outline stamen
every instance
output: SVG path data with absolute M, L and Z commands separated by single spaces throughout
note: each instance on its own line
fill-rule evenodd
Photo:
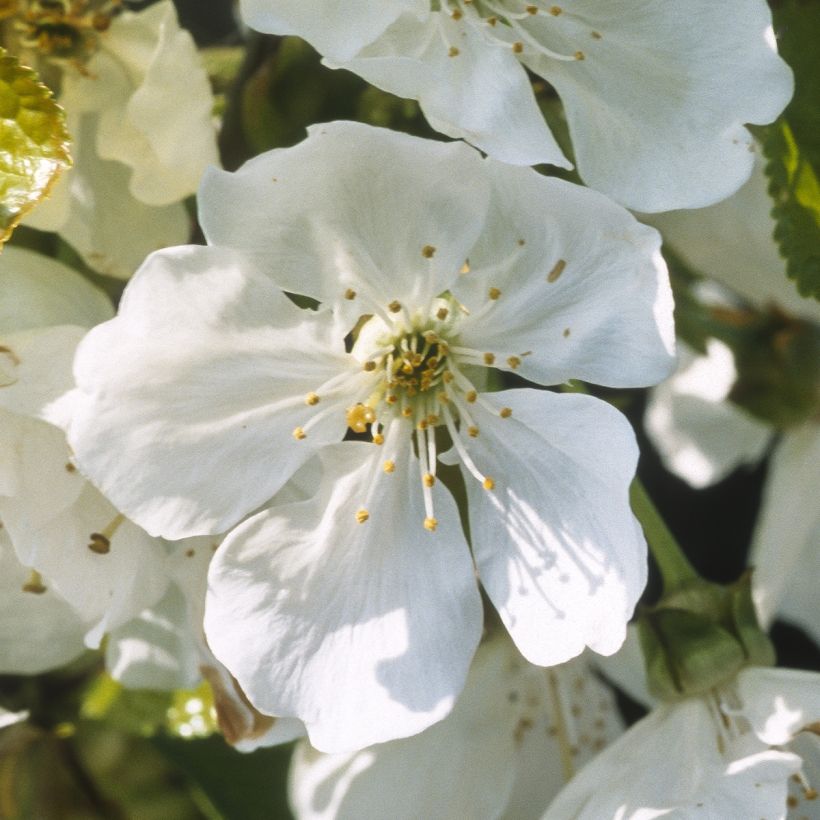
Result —
M 88 547 L 91 551 L 101 555 L 109 553 L 111 546 L 111 541 L 116 531 L 126 518 L 122 513 L 118 513 L 101 532 L 90 533 Z
M 305 398 L 305 403 L 310 406 L 314 406 L 319 403 L 320 399 L 319 395 L 314 392 L 310 392 Z
M 369 518 L 369 514 L 367 510 L 363 509 L 359 509 L 356 513 L 356 521 L 360 524 L 365 523 Z
M 301 427 L 299 426 L 293 429 L 292 435 L 295 440 L 299 441 L 304 440 L 307 436 L 306 431 Z
M 395 462 L 392 460 L 386 460 L 383 465 L 383 471 L 387 474 L 392 474 L 395 470 Z
M 22 586 L 22 591 L 29 593 L 40 595 L 46 592 L 47 588 L 43 583 L 42 576 L 36 570 L 32 569 L 28 578 Z

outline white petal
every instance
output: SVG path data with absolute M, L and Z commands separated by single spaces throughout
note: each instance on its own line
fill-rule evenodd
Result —
M 125 13 L 115 18 L 103 41 L 105 50 L 89 67 L 90 75 L 84 85 L 92 84 L 107 73 L 110 65 L 95 65 L 106 60 L 124 66 L 131 84 L 123 95 L 109 97 L 101 114 L 97 136 L 97 147 L 101 158 L 123 162 L 131 168 L 130 191 L 136 199 L 148 205 L 162 206 L 177 202 L 195 191 L 205 167 L 218 162 L 212 117 L 213 99 L 207 76 L 190 33 L 179 28 L 173 4 L 165 0 L 140 13 Z
M 633 726 L 627 733 L 581 770 L 558 796 L 544 816 L 544 820 L 600 820 L 605 817 L 623 820 L 645 820 L 665 816 L 689 820 L 700 818 L 783 818 L 788 777 L 799 768 L 799 757 L 787 753 L 764 750 L 724 758 L 717 747 L 717 731 L 712 714 L 702 699 L 691 699 L 661 707 Z
M 748 178 L 753 165 L 752 140 L 742 123 L 770 123 L 788 102 L 793 88 L 791 72 L 772 47 L 770 10 L 762 0 L 730 0 L 717 4 L 708 0 L 675 5 L 659 0 L 626 8 L 588 0 L 578 0 L 561 16 L 539 15 L 527 23 L 554 51 L 569 55 L 581 50 L 586 59 L 566 62 L 544 57 L 526 62 L 556 88 L 564 104 L 579 169 L 586 183 L 632 208 L 649 212 L 709 205 L 733 193 Z
M 737 687 L 742 703 L 741 715 L 750 722 L 761 741 L 770 745 L 785 745 L 801 730 L 820 721 L 820 673 L 786 669 L 760 668 L 747 668 L 738 676 Z
M 16 520 L 20 520 L 24 537 L 76 502 L 87 483 L 74 467 L 64 433 L 55 427 L 39 420 L 0 411 L 0 497 L 0 511 L 5 514 L 13 514 Z
M 575 378 L 615 387 L 652 385 L 667 375 L 673 366 L 674 330 L 671 293 L 666 267 L 659 253 L 660 237 L 635 221 L 629 213 L 597 193 L 523 169 L 488 163 L 493 179 L 492 204 L 487 226 L 469 259 L 470 272 L 459 277 L 452 290 L 477 318 L 468 317 L 458 326 L 463 344 L 496 354 L 497 364 L 503 368 L 508 357 L 520 358 L 520 373 L 526 378 L 549 385 Z M 479 309 L 487 305 L 490 286 L 502 291 L 487 312 Z
M 168 581 L 165 565 L 166 556 L 164 546 L 127 520 L 121 520 L 116 510 L 87 482 L 76 503 L 59 514 L 33 526 L 31 522 L 36 514 L 29 498 L 21 497 L 1 502 L 3 518 L 20 559 L 46 576 L 55 589 L 73 606 L 83 620 L 94 625 L 86 638 L 89 646 L 96 647 L 105 632 L 126 622 L 162 597 Z M 96 534 L 107 534 L 110 542 L 110 552 L 101 555 L 89 548 Z M 113 533 L 107 533 L 114 522 Z
M 156 249 L 186 242 L 191 231 L 191 222 L 182 203 L 158 207 L 147 205 L 134 198 L 128 190 L 129 169 L 120 162 L 104 160 L 98 156 L 94 144 L 97 122 L 97 114 L 89 114 L 76 118 L 71 131 L 74 140 L 72 151 L 75 166 L 64 173 L 56 185 L 66 189 L 62 195 L 70 200 L 63 215 L 44 212 L 52 203 L 36 208 L 27 223 L 44 230 L 56 231 L 71 244 L 89 266 L 102 274 L 125 279 L 129 278 L 148 254 Z M 119 203 L 118 207 L 111 207 L 112 202 Z
M 23 248 L 6 245 L 0 258 L 0 334 L 53 325 L 72 325 L 90 327 L 111 317 L 113 310 L 109 299 L 104 293 L 70 268 L 56 260 Z
M 323 54 L 337 60 L 344 60 L 352 57 L 364 46 L 376 39 L 394 20 L 406 11 L 422 16 L 429 8 L 429 4 L 423 0 L 383 0 L 375 4 L 368 0 L 349 0 L 343 5 L 333 0 L 315 0 L 308 5 L 301 0 L 240 0 L 240 12 L 246 24 L 258 31 L 276 34 L 295 34 L 309 41 Z
M 326 751 L 343 751 L 419 732 L 448 713 L 460 690 L 481 632 L 481 608 L 472 565 L 454 503 L 448 493 L 434 486 L 438 530 L 425 531 L 418 464 L 406 441 L 397 451 L 390 436 L 383 447 L 351 441 L 322 450 L 323 479 L 317 495 L 306 501 L 271 507 L 234 529 L 212 561 L 205 621 L 207 637 L 215 654 L 236 677 L 252 703 L 264 713 L 297 716 L 305 722 L 313 745 Z M 392 475 L 382 472 L 381 461 L 392 457 L 397 467 Z M 357 523 L 358 510 L 369 511 L 369 521 Z
M 522 654 L 535 664 L 550 665 L 569 660 L 588 646 L 602 654 L 612 654 L 623 644 L 628 620 L 646 582 L 646 545 L 629 507 L 628 490 L 636 466 L 637 450 L 632 431 L 624 417 L 604 402 L 584 395 L 560 395 L 528 389 L 485 394 L 470 408 L 481 434 L 464 442 L 478 469 L 495 482 L 494 490 L 487 491 L 465 471 L 473 549 L 481 581 Z M 512 417 L 500 419 L 497 411 L 506 406 L 512 409 Z
M 779 616 L 800 626 L 820 643 L 820 601 L 817 594 L 816 580 L 820 575 L 820 512 L 817 502 L 817 478 L 820 461 L 820 426 L 810 423 L 783 436 L 771 459 L 761 508 L 753 539 L 750 563 L 755 569 L 753 577 L 755 600 L 760 617 L 766 623 Z
M 185 599 L 177 586 L 173 584 L 163 598 L 152 607 L 144 610 L 135 617 L 112 631 L 106 644 L 106 666 L 111 676 L 125 687 L 166 690 L 192 688 L 200 679 L 199 667 L 201 660 L 198 642 L 192 632 Z
M 817 300 L 801 298 L 794 284 L 786 276 L 786 265 L 773 238 L 775 225 L 771 212 L 773 203 L 767 191 L 768 182 L 763 159 L 757 153 L 753 175 L 733 196 L 715 205 L 703 209 L 675 211 L 654 216 L 648 221 L 661 230 L 665 239 L 689 266 L 697 271 L 721 281 L 758 306 L 773 303 L 791 313 L 820 322 L 820 304 Z
M 533 670 L 503 637 L 479 647 L 463 692 L 450 715 L 420 734 L 347 754 L 326 755 L 315 751 L 306 742 L 297 746 L 291 766 L 289 791 L 291 804 L 300 820 L 389 817 L 393 820 L 413 820 L 417 818 L 490 818 L 500 816 L 508 801 L 516 773 L 518 749 L 527 731 L 519 726 L 524 715 L 536 709 L 526 701 L 533 692 Z M 547 768 L 549 760 L 543 757 L 539 762 Z
M 225 249 L 186 247 L 151 255 L 125 292 L 117 318 L 93 330 L 79 348 L 75 365 L 78 389 L 68 436 L 80 466 L 118 507 L 152 533 L 178 538 L 196 534 L 224 532 L 244 515 L 268 500 L 310 455 L 313 447 L 341 439 L 346 427 L 344 409 L 334 410 L 314 427 L 305 441 L 296 441 L 291 434 L 317 411 L 305 404 L 305 396 L 332 377 L 362 369 L 342 348 L 342 338 L 330 340 L 325 315 L 298 309 L 264 277 L 245 270 L 235 255 Z M 348 401 L 349 397 L 330 397 L 325 404 Z
M 339 122 L 310 128 L 307 140 L 292 148 L 269 152 L 253 159 L 234 174 L 212 170 L 205 175 L 199 197 L 201 223 L 210 243 L 239 249 L 255 261 L 280 287 L 330 304 L 342 302 L 346 289 L 356 292 L 356 303 L 346 302 L 359 315 L 385 309 L 394 299 L 409 307 L 427 309 L 431 300 L 449 287 L 484 225 L 489 192 L 480 155 L 463 144 L 443 144 L 354 123 Z
M 771 429 L 728 401 L 728 396 L 737 376 L 731 348 L 716 339 L 708 339 L 706 356 L 700 355 L 681 344 L 679 370 L 668 380 L 651 391 L 645 415 L 645 430 L 668 470 L 698 489 L 719 482 L 740 465 L 756 462 L 761 458 L 772 437 Z
M 455 21 L 448 13 L 438 12 L 423 20 L 405 14 L 374 43 L 347 62 L 336 61 L 338 66 L 353 71 L 384 90 L 418 100 L 427 119 L 434 128 L 450 136 L 464 139 L 499 160 L 520 165 L 547 163 L 566 168 L 571 167 L 549 130 L 537 105 L 528 76 L 509 46 L 501 46 L 488 38 L 486 28 L 465 18 Z
M 73 387 L 72 364 L 76 347 L 85 334 L 85 329 L 74 326 L 58 326 L 28 330 L 0 336 L 0 407 L 8 411 L 29 416 L 42 416 L 47 413 L 48 407 Z
M 83 635 L 86 627 L 77 615 L 48 582 L 44 580 L 45 591 L 41 593 L 23 591 L 23 587 L 30 578 L 30 570 L 19 563 L 6 533 L 0 527 L 0 671 L 4 674 L 37 674 L 63 665 L 84 652 Z

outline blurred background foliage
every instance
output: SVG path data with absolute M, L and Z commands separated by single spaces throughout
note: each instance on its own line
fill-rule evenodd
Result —
M 216 731 L 211 694 L 207 684 L 191 692 L 127 691 L 106 676 L 99 656 L 91 653 L 68 667 L 40 677 L 0 676 L 0 707 L 12 711 L 28 710 L 29 719 L 0 731 L 0 819 L 5 820 L 82 820 L 96 818 L 151 820 L 249 820 L 291 817 L 285 794 L 290 745 L 243 754 L 229 747 Z M 201 46 L 217 97 L 217 115 L 222 118 L 220 145 L 224 167 L 234 169 L 259 152 L 300 142 L 309 124 L 345 118 L 437 139 L 414 103 L 374 89 L 350 73 L 325 69 L 315 51 L 299 39 L 264 36 L 239 28 L 231 0 L 176 0 L 182 24 L 190 29 Z M 767 157 L 781 248 L 789 258 L 789 272 L 804 293 L 820 294 L 820 114 L 811 84 L 820 73 L 820 3 L 815 0 L 772 0 L 783 55 L 797 72 L 797 95 L 778 123 L 758 131 Z M 733 398 L 751 412 L 783 429 L 817 413 L 819 345 L 817 329 L 779 314 L 740 307 L 733 312 L 705 308 L 693 294 L 699 275 L 669 253 L 679 333 L 693 348 L 703 350 L 707 337 L 719 337 L 736 352 L 740 378 Z M 741 469 L 711 488 L 696 491 L 666 471 L 641 429 L 645 391 L 592 389 L 617 406 L 633 421 L 641 448 L 639 475 L 698 571 L 711 580 L 729 584 L 743 573 L 767 464 Z M 62 240 L 21 227 L 14 240 L 57 257 L 85 273 L 117 301 L 123 284 L 92 273 Z M 776 623 L 773 635 L 781 664 L 820 670 L 820 653 L 799 629 Z M 541 80 L 535 86 L 538 100 L 565 153 L 571 155 L 566 124 L 554 91 Z M 637 719 L 641 709 L 621 699 L 627 718 Z M 651 577 L 645 600 L 658 596 L 658 579 Z M 134 9 L 150 3 L 128 3 Z

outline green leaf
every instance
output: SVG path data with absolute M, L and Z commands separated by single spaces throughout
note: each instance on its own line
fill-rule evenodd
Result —
M 769 180 L 769 191 L 774 201 L 772 214 L 776 222 L 775 238 L 787 263 L 787 275 L 796 282 L 800 294 L 820 299 L 820 108 L 817 104 L 815 84 L 820 72 L 820 50 L 816 47 L 820 34 L 820 3 L 803 0 L 785 0 L 774 5 L 773 13 L 780 53 L 795 72 L 795 95 L 778 122 L 763 130 L 763 151 L 768 163 L 766 169 Z
M 33 69 L 20 65 L 19 60 L 0 48 L 0 245 L 8 239 L 21 218 L 45 197 L 61 172 L 71 164 L 64 112 L 55 102 L 50 90 L 39 81 L 36 73 Z

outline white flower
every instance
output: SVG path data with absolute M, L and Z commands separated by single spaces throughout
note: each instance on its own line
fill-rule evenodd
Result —
M 613 408 L 590 397 L 521 389 L 491 393 L 480 390 L 491 366 L 549 385 L 575 377 L 613 386 L 646 384 L 662 377 L 671 363 L 671 302 L 656 234 L 596 193 L 487 160 L 462 144 L 433 143 L 346 122 L 319 127 L 298 147 L 261 155 L 234 174 L 210 172 L 201 191 L 201 219 L 211 246 L 173 249 L 152 255 L 126 290 L 119 317 L 91 332 L 78 352 L 70 440 L 81 465 L 116 505 L 153 533 L 175 538 L 225 530 L 266 502 L 315 454 L 322 460 L 322 476 L 309 500 L 264 508 L 229 534 L 212 565 L 206 625 L 210 645 L 261 711 L 304 719 L 315 747 L 347 749 L 419 731 L 450 711 L 481 632 L 481 609 L 471 557 L 453 497 L 442 481 L 437 460 L 447 435 L 453 446 L 441 461 L 459 465 L 466 487 L 473 555 L 484 585 L 523 654 L 537 664 L 561 663 L 590 646 L 602 654 L 616 651 L 645 578 L 645 545 L 626 501 L 637 453 L 630 427 Z M 317 311 L 298 309 L 282 290 L 318 299 Z M 348 429 L 367 440 L 341 442 Z M 356 328 L 356 344 L 348 352 L 344 340 Z
M 243 0 L 239 5 L 246 23 L 260 31 L 300 35 L 315 45 L 330 66 L 347 68 L 390 93 L 418 99 L 432 127 L 451 136 L 463 138 L 500 160 L 516 164 L 548 163 L 570 167 L 542 119 L 525 69 L 545 78 L 562 98 L 580 173 L 587 183 L 629 206 L 646 212 L 708 205 L 729 195 L 750 175 L 752 139 L 742 123 L 768 123 L 780 113 L 792 94 L 792 73 L 776 54 L 769 10 L 764 0 L 733 0 L 719 3 L 703 0 L 678 5 L 664 0 L 614 6 L 594 0 L 569 0 L 558 5 L 540 0 L 448 0 L 442 3 L 414 0 L 294 3 L 290 0 Z
M 347 754 L 328 755 L 317 752 L 305 741 L 296 746 L 290 772 L 290 801 L 299 820 L 341 818 L 517 818 L 537 818 L 575 770 L 602 749 L 623 730 L 610 690 L 591 673 L 584 659 L 545 670 L 526 663 L 506 639 L 494 639 L 479 648 L 463 692 L 451 714 L 440 723 L 411 738 L 391 742 Z
M 151 250 L 185 241 L 190 233 L 190 221 L 181 200 L 195 192 L 204 167 L 218 162 L 214 129 L 211 119 L 213 100 L 208 80 L 190 35 L 179 27 L 172 2 L 164 0 L 140 12 L 126 11 L 113 18 L 108 28 L 95 34 L 93 54 L 88 61 L 62 59 L 58 64 L 63 71 L 58 98 L 65 110 L 73 143 L 74 168 L 62 176 L 49 201 L 42 203 L 27 222 L 36 228 L 60 232 L 91 266 L 105 274 L 127 278 Z
M 788 817 L 801 817 L 816 804 L 817 793 L 808 777 L 820 761 L 820 749 L 811 727 L 820 717 L 820 674 L 781 669 L 749 668 L 741 672 L 736 680 L 706 696 L 658 706 L 579 772 L 561 792 L 544 816 L 544 820 L 599 820 L 605 818 L 640 820 L 668 816 L 678 818 L 763 818 L 770 820 L 786 817 L 787 805 L 801 807 Z
M 76 470 L 63 432 L 45 420 L 73 386 L 71 371 L 74 350 L 86 328 L 65 322 L 93 322 L 111 317 L 112 307 L 103 294 L 65 266 L 28 251 L 6 249 L 0 267 L 0 518 L 21 564 L 41 574 L 46 587 L 72 606 L 77 617 L 86 625 L 88 646 L 98 646 L 104 632 L 125 621 L 161 596 L 166 582 L 163 571 L 164 547 L 122 516 Z M 56 605 L 49 612 L 56 618 L 60 616 Z M 11 597 L 3 602 L 5 607 L 13 604 Z

